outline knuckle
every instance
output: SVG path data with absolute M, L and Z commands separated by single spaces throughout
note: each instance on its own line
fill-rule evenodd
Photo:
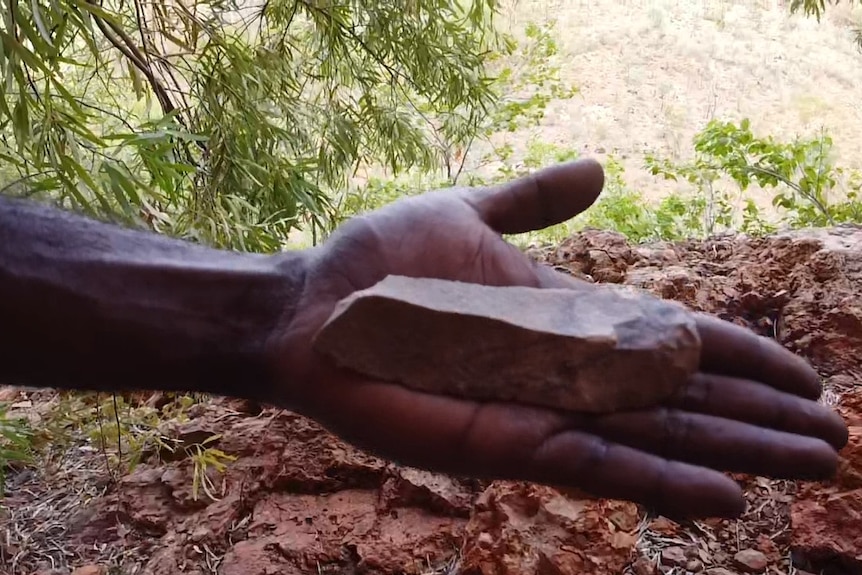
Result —
M 693 429 L 693 422 L 691 417 L 686 413 L 675 409 L 663 408 L 662 413 L 663 429 L 662 446 L 665 455 L 668 455 L 686 447 L 690 443 Z

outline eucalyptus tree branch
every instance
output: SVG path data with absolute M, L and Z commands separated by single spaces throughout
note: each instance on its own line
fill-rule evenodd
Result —
M 138 0 L 133 0 L 136 22 L 141 40 L 141 44 L 148 57 L 150 52 L 148 49 L 146 35 L 147 30 L 142 8 Z M 147 59 L 148 63 L 151 63 L 149 57 Z
M 423 112 L 419 108 L 415 103 L 405 88 L 398 83 L 399 79 L 418 91 L 419 88 L 412 79 L 399 70 L 390 65 L 363 40 L 354 30 L 340 25 L 339 28 L 379 65 L 385 69 L 390 76 L 393 84 L 397 86 L 407 102 L 411 107 L 432 129 L 432 136 L 437 143 L 441 148 L 445 148 L 446 145 L 437 134 L 436 127 L 430 118 Z M 302 0 L 297 0 L 297 4 L 301 3 L 310 11 L 314 11 L 321 15 L 325 16 L 326 12 L 318 7 Z
M 177 111 L 177 107 L 172 100 L 167 90 L 156 76 L 152 68 L 145 40 L 143 47 L 143 53 L 132 38 L 116 23 L 106 20 L 94 14 L 97 25 L 102 32 L 112 45 L 127 57 L 145 76 L 159 101 L 164 113 L 169 114 Z M 138 26 L 142 27 L 142 22 L 138 20 Z M 145 32 L 141 28 L 142 40 Z M 177 116 L 178 120 L 182 124 L 182 118 Z M 139 5 L 135 2 L 136 12 Z M 87 0 L 92 4 L 92 0 Z
M 139 52 L 136 47 L 133 51 L 127 42 L 114 34 L 113 30 L 114 26 L 109 27 L 102 18 L 94 14 L 93 17 L 98 27 L 108 41 L 119 51 L 138 69 L 142 72 L 147 79 L 157 98 L 164 113 L 168 114 L 174 112 L 176 108 L 164 88 L 161 84 L 145 61 L 139 57 Z M 127 35 L 126 39 L 131 40 Z
M 412 79 L 401 71 L 393 67 L 389 64 L 364 41 L 353 29 L 339 25 L 339 28 L 364 51 L 374 59 L 376 63 L 386 69 L 390 76 L 393 80 L 400 79 L 415 89 L 419 90 L 419 88 Z M 326 11 L 304 0 L 297 0 L 297 2 L 305 6 L 308 11 L 317 13 L 323 16 L 327 16 Z
M 0 189 L 0 195 L 5 195 L 8 191 L 16 186 L 25 182 L 33 178 L 42 176 L 46 175 L 50 173 L 49 171 L 40 171 L 33 173 L 24 175 L 14 180 L 9 182 Z
M 407 103 L 431 129 L 431 137 L 446 155 L 444 161 L 446 165 L 447 177 L 454 184 L 460 176 L 464 168 L 463 161 L 453 178 L 451 162 L 448 156 L 450 145 L 441 138 L 437 130 L 437 125 L 419 107 L 399 80 L 415 90 L 420 91 L 415 81 L 402 71 L 392 66 L 378 53 L 374 50 L 351 28 L 338 24 L 340 30 L 357 45 L 388 73 L 392 82 L 397 88 L 405 99 Z M 297 0 L 295 5 L 302 4 L 308 11 L 315 12 L 322 16 L 327 16 L 326 11 L 315 5 L 305 0 Z M 475 135 L 470 138 L 467 148 L 471 147 L 475 139 Z
M 178 111 L 168 91 L 156 75 L 151 66 L 147 55 L 141 51 L 130 36 L 119 26 L 115 23 L 104 19 L 94 14 L 93 16 L 99 29 L 112 45 L 119 51 L 139 70 L 143 73 L 157 98 L 162 109 L 165 114 L 170 114 Z M 182 152 L 190 165 L 195 163 L 187 145 L 182 145 Z M 183 117 L 178 113 L 174 117 L 184 128 L 189 129 Z M 206 151 L 207 147 L 204 142 L 194 141 L 202 151 Z
M 173 84 L 173 89 L 164 88 L 166 92 L 171 91 L 175 94 L 182 100 L 183 108 L 188 108 L 188 103 L 173 72 L 171 65 L 167 63 L 166 57 L 162 54 L 157 52 L 154 46 L 147 39 L 148 24 L 145 14 L 144 9 L 139 0 L 133 0 L 136 24 L 138 28 L 141 40 L 141 45 L 143 53 L 142 57 L 146 59 L 146 64 L 152 68 L 161 65 L 160 66 Z M 125 42 L 131 46 L 130 40 Z
M 129 131 L 134 131 L 134 127 L 124 118 L 115 112 L 105 108 L 89 103 L 80 98 L 75 98 L 76 103 L 80 106 L 88 108 L 112 117 L 122 123 Z

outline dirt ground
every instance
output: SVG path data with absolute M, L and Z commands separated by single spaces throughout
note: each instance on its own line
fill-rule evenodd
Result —
M 791 15 L 788 0 L 503 0 L 500 25 L 519 37 L 527 21 L 554 21 L 561 54 L 553 62 L 561 66 L 561 77 L 581 90 L 573 99 L 553 101 L 541 126 L 516 134 L 508 140 L 521 152 L 531 137 L 601 159 L 611 154 L 624 165 L 626 184 L 650 198 L 662 198 L 675 185 L 650 175 L 643 167 L 644 157 L 650 153 L 677 160 L 693 156 L 692 137 L 713 119 L 737 122 L 748 117 L 756 134 L 784 139 L 815 137 L 824 127 L 834 138 L 837 165 L 862 169 L 862 157 L 857 153 L 862 143 L 862 108 L 858 104 L 859 87 L 862 83 L 862 55 L 852 41 L 852 29 L 862 24 L 862 6 L 849 2 L 829 3 L 822 21 L 799 14 Z M 759 204 L 768 206 L 771 194 Z
M 184 445 L 207 443 L 236 458 L 220 473 L 210 470 L 214 500 L 205 495 L 193 498 L 193 460 L 153 449 L 132 472 L 111 483 L 102 454 L 85 437 L 60 449 L 38 465 L 11 472 L 0 519 L 0 573 L 55 575 L 218 573 L 223 575 L 324 574 L 460 574 L 483 575 L 666 574 L 821 573 L 833 575 L 862 573 L 862 347 L 862 227 L 787 233 L 763 239 L 720 237 L 701 242 L 632 246 L 616 233 L 588 231 L 530 255 L 562 270 L 596 282 L 625 282 L 749 326 L 810 359 L 825 379 L 824 401 L 837 407 L 850 424 L 851 436 L 838 477 L 833 482 L 799 484 L 756 477 L 734 476 L 745 488 L 750 508 L 740 521 L 708 521 L 677 524 L 627 502 L 577 499 L 547 487 L 511 482 L 484 483 L 401 467 L 373 458 L 339 441 L 309 420 L 288 412 L 218 398 L 189 407 L 187 421 L 163 421 L 160 433 Z M 22 414 L 37 418 L 39 408 L 57 403 L 55 395 L 0 389 Z

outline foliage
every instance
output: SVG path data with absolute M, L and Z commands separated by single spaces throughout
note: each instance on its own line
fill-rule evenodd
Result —
M 593 228 L 614 230 L 623 234 L 630 240 L 637 243 L 660 240 L 675 241 L 691 238 L 701 238 L 711 235 L 717 231 L 719 225 L 726 226 L 730 216 L 729 199 L 717 193 L 711 200 L 700 191 L 686 194 L 675 192 L 670 193 L 657 203 L 649 203 L 639 192 L 629 189 L 625 181 L 623 167 L 612 156 L 605 164 L 606 180 L 605 190 L 596 204 L 573 222 L 573 229 Z
M 826 134 L 810 139 L 798 138 L 789 142 L 781 142 L 771 136 L 759 137 L 753 134 L 748 118 L 738 124 L 716 120 L 711 121 L 694 139 L 695 159 L 688 163 L 676 163 L 647 156 L 647 167 L 655 174 L 674 181 L 686 180 L 707 198 L 710 205 L 716 204 L 715 183 L 721 178 L 728 178 L 745 193 L 753 183 L 762 188 L 775 190 L 772 200 L 773 205 L 783 211 L 787 221 L 795 227 L 832 225 L 849 222 L 862 223 L 862 204 L 858 196 L 859 185 L 851 183 L 850 189 L 842 196 L 837 188 L 845 171 L 834 165 L 831 156 L 832 139 Z M 752 200 L 748 200 L 743 215 L 742 231 L 759 233 L 770 232 L 774 228 L 761 219 Z M 716 221 L 726 226 L 731 222 L 726 209 L 720 207 Z
M 471 186 L 482 186 L 520 176 L 544 164 L 549 155 L 554 155 L 558 162 L 575 158 L 576 152 L 546 143 L 535 137 L 530 139 L 523 162 L 514 165 L 515 148 L 504 136 L 518 133 L 518 139 L 524 139 L 523 131 L 540 126 L 550 101 L 572 98 L 578 92 L 577 88 L 566 84 L 560 78 L 561 64 L 557 61 L 558 47 L 554 38 L 555 22 L 551 20 L 540 24 L 531 21 L 525 25 L 523 41 L 518 41 L 512 34 L 501 34 L 499 46 L 486 54 L 492 99 L 483 110 L 469 117 L 463 108 L 455 110 L 443 117 L 445 130 L 434 130 L 434 136 L 441 161 L 439 169 L 418 168 L 395 174 L 369 177 L 364 183 L 346 190 L 340 197 L 336 207 L 337 223 L 358 213 L 375 209 L 402 196 L 460 184 L 462 176 L 466 176 L 464 183 Z M 480 144 L 489 149 L 471 164 L 471 152 Z M 496 165 L 496 171 L 489 176 L 482 174 L 482 168 Z
M 506 181 L 525 176 L 535 170 L 551 164 L 566 162 L 577 159 L 579 153 L 575 150 L 543 141 L 541 137 L 530 139 L 526 151 L 521 161 L 514 164 L 510 162 L 514 157 L 514 148 L 508 144 L 495 149 L 498 165 L 497 172 L 491 181 L 495 183 Z
M 11 463 L 18 462 L 25 462 L 31 459 L 32 441 L 32 432 L 26 420 L 21 418 L 11 419 L 8 414 L 8 407 L 0 402 L 0 498 L 5 494 L 6 472 Z
M 235 456 L 229 455 L 218 449 L 205 445 L 220 438 L 220 435 L 214 435 L 209 437 L 201 443 L 190 446 L 184 448 L 193 463 L 193 474 L 192 499 L 197 501 L 201 487 L 207 496 L 214 501 L 219 499 L 215 485 L 209 475 L 209 470 L 214 468 L 217 473 L 223 473 L 226 469 L 226 463 L 236 460 Z
M 485 55 L 499 43 L 492 25 L 496 0 L 417 0 L 395 3 L 355 0 L 336 4 L 299 0 L 270 0 L 259 6 L 227 0 L 192 0 L 172 2 L 53 0 L 49 2 L 9 3 L 0 35 L 0 155 L 5 165 L 3 189 L 6 193 L 33 195 L 94 214 L 225 247 L 261 251 L 277 249 L 289 231 L 308 222 L 319 230 L 332 224 L 332 189 L 342 189 L 357 166 L 381 162 L 395 172 L 416 167 L 429 170 L 441 165 L 440 137 L 457 144 L 472 137 L 494 98 L 484 64 Z
M 621 233 L 631 240 L 638 242 L 655 238 L 657 230 L 657 218 L 655 212 L 651 210 L 646 201 L 640 193 L 629 189 L 624 179 L 624 170 L 622 165 L 611 156 L 604 165 L 605 175 L 605 187 L 599 199 L 589 210 L 575 218 L 572 224 L 573 230 L 588 228 L 612 230 Z
M 211 443 L 219 439 L 221 435 L 213 435 L 199 442 L 187 442 L 176 437 L 168 430 L 174 425 L 189 421 L 188 410 L 199 401 L 193 395 L 169 394 L 164 405 L 158 408 L 122 396 L 93 393 L 63 393 L 40 429 L 27 433 L 28 446 L 37 449 L 49 447 L 43 455 L 50 458 L 51 452 L 62 453 L 66 451 L 70 442 L 87 444 L 104 457 L 107 474 L 115 478 L 133 471 L 143 459 L 187 459 L 191 464 L 191 490 L 194 501 L 199 498 L 201 490 L 211 499 L 216 500 L 218 490 L 209 474 L 212 469 L 221 474 L 235 457 L 213 447 Z M 0 410 L 0 437 L 4 437 L 4 420 Z M 5 455 L 0 441 L 0 463 Z
M 598 202 L 585 213 L 572 220 L 544 230 L 510 237 L 517 244 L 557 242 L 575 231 L 589 227 L 619 231 L 632 241 L 676 240 L 706 237 L 723 231 L 736 230 L 755 236 L 775 232 L 776 223 L 767 219 L 750 192 L 752 184 L 773 190 L 773 203 L 782 213 L 784 221 L 795 227 L 862 221 L 862 204 L 858 197 L 861 180 L 857 174 L 849 178 L 831 160 L 831 140 L 826 136 L 782 142 L 772 137 L 755 137 L 747 120 L 739 123 L 712 121 L 694 138 L 695 157 L 687 162 L 677 162 L 648 155 L 645 163 L 652 173 L 668 180 L 686 182 L 691 188 L 683 192 L 672 192 L 656 203 L 649 202 L 638 192 L 627 187 L 622 166 L 611 156 L 605 163 L 605 188 Z M 497 147 L 497 171 L 486 177 L 473 176 L 473 185 L 487 185 L 521 176 L 546 165 L 577 158 L 575 150 L 532 139 L 528 145 L 522 159 L 517 162 L 510 148 Z M 432 181 L 414 173 L 410 178 L 389 179 L 373 178 L 352 197 L 354 211 L 371 210 L 405 195 L 447 184 L 442 180 Z M 837 187 L 846 178 L 848 191 L 841 196 Z M 730 193 L 726 184 L 734 184 L 739 194 Z
M 200 400 L 190 395 L 175 394 L 159 408 L 139 402 L 132 397 L 94 393 L 64 393 L 60 395 L 58 403 L 33 434 L 33 446 L 38 449 L 47 448 L 45 456 L 50 457 L 52 453 L 60 454 L 67 450 L 70 443 L 85 443 L 104 457 L 107 472 L 114 477 L 133 471 L 145 456 L 176 452 L 178 442 L 165 434 L 162 428 L 165 421 L 181 423 L 189 420 L 188 410 Z
M 523 42 L 518 42 L 513 35 L 503 35 L 503 49 L 491 54 L 488 60 L 495 78 L 492 84 L 493 102 L 480 123 L 475 135 L 457 145 L 455 157 L 458 167 L 454 172 L 447 162 L 447 179 L 450 185 L 456 185 L 464 169 L 471 148 L 476 139 L 491 144 L 491 151 L 484 154 L 471 171 L 468 186 L 482 183 L 473 172 L 488 164 L 510 159 L 514 153 L 514 147 L 504 135 L 518 133 L 518 140 L 524 139 L 523 130 L 538 127 L 544 119 L 547 107 L 551 102 L 570 99 L 580 92 L 577 87 L 565 83 L 561 78 L 561 64 L 558 59 L 559 48 L 555 39 L 556 21 L 550 20 L 540 24 L 533 22 L 526 23 Z M 556 146 L 533 140 L 529 144 L 532 153 L 528 152 L 524 162 L 524 168 L 536 168 L 543 157 L 542 151 L 536 154 L 536 147 L 548 146 L 548 151 L 554 150 Z M 499 176 L 507 179 L 521 174 L 507 173 L 501 168 Z
M 789 5 L 791 13 L 796 13 L 801 10 L 807 16 L 815 16 L 819 22 L 826 8 L 826 0 L 791 0 Z M 840 0 L 830 1 L 830 3 L 837 4 Z

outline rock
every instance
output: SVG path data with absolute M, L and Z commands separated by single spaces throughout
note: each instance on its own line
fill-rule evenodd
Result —
M 341 301 L 315 338 L 315 349 L 333 358 L 340 366 L 426 392 L 455 395 L 480 400 L 512 401 L 584 412 L 609 412 L 653 406 L 676 393 L 698 367 L 701 343 L 692 314 L 683 306 L 628 287 L 584 284 L 584 290 L 486 286 L 461 282 L 389 276 L 384 280 Z
M 102 567 L 98 565 L 91 564 L 75 568 L 71 575 L 104 575 L 105 571 Z
M 14 402 L 21 394 L 21 389 L 17 387 L 9 386 L 4 386 L 0 385 L 0 403 Z
M 681 566 L 686 564 L 688 560 L 685 551 L 682 547 L 678 547 L 667 547 L 661 551 L 661 561 L 663 565 L 670 566 Z
M 744 549 L 734 555 L 734 561 L 739 568 L 751 573 L 763 572 L 769 564 L 767 557 L 761 552 L 754 549 Z
M 680 530 L 679 524 L 674 522 L 673 521 L 662 516 L 659 516 L 652 520 L 649 525 L 649 529 L 655 532 L 665 535 L 676 535 Z
M 739 575 L 725 568 L 721 567 L 715 567 L 717 568 L 712 568 L 706 571 L 706 575 Z
M 648 557 L 640 556 L 632 563 L 631 570 L 634 575 L 656 575 L 659 571 L 655 561 L 654 561 Z
M 638 516 L 637 506 L 628 502 L 599 500 L 580 501 L 571 499 L 548 487 L 524 483 L 494 482 L 479 498 L 464 537 L 460 575 L 532 575 L 539 573 L 562 575 L 619 575 L 634 553 L 636 533 L 620 531 L 605 518 L 617 512 Z
M 685 566 L 687 571 L 695 573 L 699 572 L 703 570 L 703 563 L 698 559 L 692 559 L 687 561 Z
M 833 480 L 828 482 L 802 485 L 792 505 L 791 512 L 792 537 L 791 548 L 800 567 L 816 572 L 823 566 L 838 563 L 846 565 L 850 572 L 862 572 L 862 426 L 850 424 L 848 428 L 849 432 L 848 444 L 839 453 L 839 467 Z M 862 415 L 862 391 L 853 390 L 846 393 L 838 407 L 839 412 L 848 423 L 858 422 Z
M 550 248 L 550 254 L 543 254 L 543 250 L 534 250 L 530 256 L 538 260 L 551 259 L 554 265 L 563 269 L 572 275 L 591 281 L 606 283 L 621 283 L 625 280 L 628 267 L 638 259 L 638 255 L 629 244 L 625 236 L 617 232 L 600 230 L 585 230 L 564 240 L 558 245 Z
M 794 286 L 786 305 L 782 309 L 782 326 L 778 339 L 795 351 L 801 352 L 812 361 L 822 376 L 846 373 L 860 378 L 858 352 L 862 345 L 862 286 L 859 275 L 862 268 L 862 227 L 849 226 L 829 229 L 801 230 L 786 234 L 785 249 L 791 253 L 797 252 L 800 263 L 786 278 L 787 286 Z
M 395 470 L 395 475 L 386 481 L 381 490 L 381 495 L 384 505 L 390 509 L 398 507 L 418 507 L 435 511 L 442 514 L 469 518 L 474 494 L 458 481 L 448 476 L 408 467 L 400 467 Z
M 190 541 L 197 543 L 201 542 L 205 540 L 210 536 L 211 532 L 209 528 L 205 526 L 199 526 L 193 530 L 189 537 Z

